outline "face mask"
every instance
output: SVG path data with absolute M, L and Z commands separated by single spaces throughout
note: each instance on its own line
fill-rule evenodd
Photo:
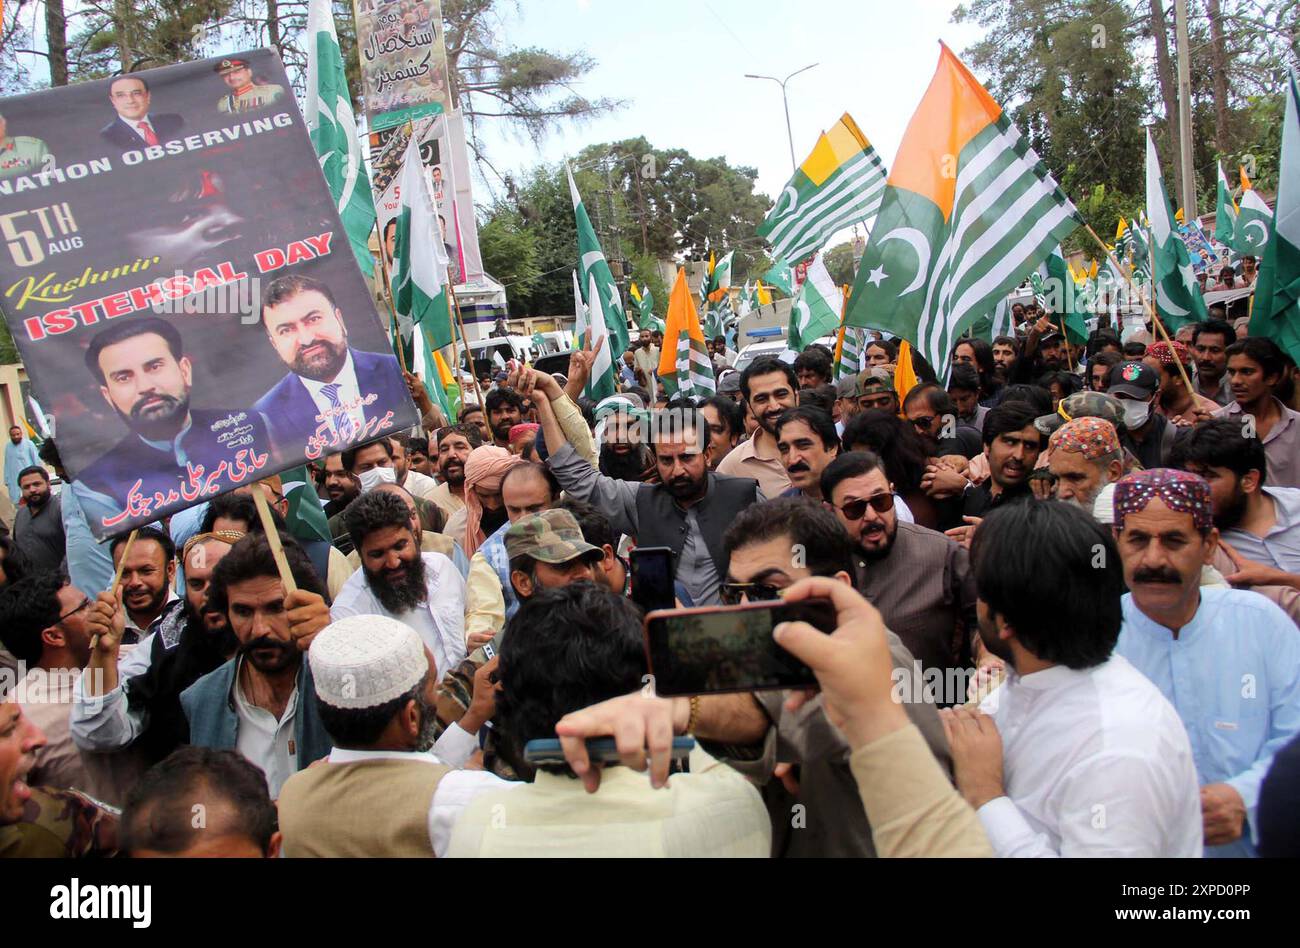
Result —
M 362 492 L 366 494 L 382 484 L 396 484 L 396 469 L 386 467 L 378 467 L 359 474 Z
M 1125 423 L 1128 429 L 1131 430 L 1142 427 L 1150 417 L 1151 407 L 1149 403 L 1130 400 L 1125 400 Z

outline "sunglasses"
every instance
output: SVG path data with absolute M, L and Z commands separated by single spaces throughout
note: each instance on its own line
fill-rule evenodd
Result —
M 869 505 L 876 512 L 881 514 L 886 513 L 894 508 L 894 497 L 892 493 L 881 493 L 866 499 L 858 499 L 852 500 L 836 508 L 841 511 L 848 520 L 855 521 L 862 519 Z
M 915 427 L 924 431 L 928 431 L 933 423 L 936 416 L 924 416 L 913 419 L 911 422 Z
M 720 588 L 720 597 L 723 605 L 737 605 L 741 603 L 743 595 L 751 602 L 760 601 L 771 601 L 779 599 L 782 590 L 769 584 L 761 583 L 723 583 Z

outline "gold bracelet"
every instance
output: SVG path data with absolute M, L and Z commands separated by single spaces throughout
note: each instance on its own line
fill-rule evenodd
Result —
M 698 695 L 693 695 L 689 700 L 690 711 L 684 734 L 689 735 L 693 734 L 699 718 L 700 699 Z

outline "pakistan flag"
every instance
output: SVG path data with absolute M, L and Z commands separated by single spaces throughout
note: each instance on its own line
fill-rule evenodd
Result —
M 1176 231 L 1171 208 L 1163 182 L 1158 157 L 1149 129 L 1147 133 L 1146 176 L 1147 215 L 1150 223 L 1150 250 L 1154 271 L 1151 276 L 1159 318 L 1171 335 L 1182 325 L 1205 320 L 1209 316 L 1199 286 L 1196 281 L 1187 248 Z

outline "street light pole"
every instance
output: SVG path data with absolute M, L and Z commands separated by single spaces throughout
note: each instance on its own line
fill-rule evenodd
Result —
M 786 120 L 792 169 L 796 171 L 798 166 L 793 145 L 792 128 L 788 103 L 787 84 L 794 77 L 815 67 L 819 63 L 814 63 L 790 74 L 783 80 L 770 76 L 750 74 L 745 74 L 745 78 L 769 80 L 775 82 L 781 87 Z

